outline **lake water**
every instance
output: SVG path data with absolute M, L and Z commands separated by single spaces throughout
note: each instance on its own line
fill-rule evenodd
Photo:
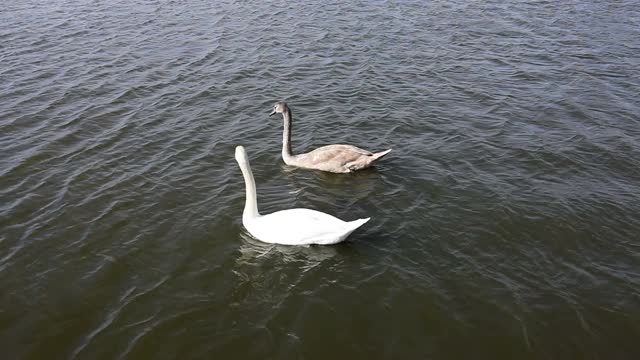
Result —
M 638 359 L 640 353 L 640 8 L 637 1 L 442 1 L 276 2 L 228 1 L 29 1 L 4 1 L 0 13 L 0 346 L 4 359 L 103 359 L 126 358 L 183 359 L 374 359 Z M 338 246 L 287 247 L 264 244 L 252 239 L 241 225 L 245 186 L 234 156 L 235 145 L 246 146 L 258 186 L 259 207 L 264 213 L 292 207 L 315 208 L 348 220 L 369 216 L 373 219 Z M 331 143 L 349 143 L 374 151 L 394 149 L 377 167 L 346 176 L 289 168 L 280 159 L 282 118 L 267 116 L 276 100 L 287 100 L 294 114 L 293 148 L 298 153 Z

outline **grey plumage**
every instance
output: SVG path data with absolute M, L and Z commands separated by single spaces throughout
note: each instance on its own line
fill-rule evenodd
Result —
M 291 131 L 292 117 L 291 112 L 288 106 L 285 102 L 277 102 L 274 106 L 270 116 L 278 113 L 282 113 L 284 122 L 282 156 L 284 161 L 287 165 L 336 173 L 347 173 L 370 167 L 376 161 L 391 151 L 391 149 L 376 153 L 373 153 L 351 145 L 337 144 L 324 146 L 307 153 L 293 155 L 291 148 Z

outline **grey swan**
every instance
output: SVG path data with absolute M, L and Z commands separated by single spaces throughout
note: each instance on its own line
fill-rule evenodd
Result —
M 274 104 L 273 109 L 269 116 L 279 113 L 283 115 L 284 126 L 283 135 L 282 158 L 287 165 L 309 169 L 313 169 L 335 173 L 348 173 L 367 168 L 391 151 L 391 149 L 375 153 L 350 145 L 338 144 L 323 146 L 307 153 L 299 154 L 293 154 L 291 148 L 291 138 L 292 116 L 291 111 L 285 102 L 279 101 Z

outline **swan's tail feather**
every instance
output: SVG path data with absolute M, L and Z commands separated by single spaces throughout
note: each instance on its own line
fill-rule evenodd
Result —
M 353 232 L 361 226 L 370 220 L 370 218 L 365 218 L 361 219 L 355 220 L 346 223 L 344 229 L 339 237 L 335 237 L 335 233 L 326 241 L 317 241 L 316 244 L 327 245 L 335 244 L 343 241 Z
M 389 149 L 384 151 L 376 153 L 373 154 L 373 160 L 371 161 L 375 161 L 381 158 L 387 154 L 391 151 L 393 150 L 391 149 Z
M 370 220 L 370 217 L 366 218 L 364 218 L 348 222 L 347 231 L 347 235 L 354 231 L 363 225 Z

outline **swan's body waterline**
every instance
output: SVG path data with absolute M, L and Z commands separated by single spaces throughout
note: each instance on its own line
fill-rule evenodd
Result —
M 324 146 L 307 153 L 294 155 L 291 148 L 292 116 L 291 111 L 285 102 L 276 102 L 270 116 L 278 113 L 282 113 L 284 122 L 283 131 L 283 137 L 282 156 L 283 160 L 287 165 L 336 173 L 347 173 L 370 167 L 376 161 L 391 151 L 391 149 L 377 153 L 373 153 L 351 145 L 337 144 Z
M 237 146 L 235 156 L 244 177 L 246 189 L 246 200 L 242 220 L 244 226 L 253 237 L 264 242 L 288 245 L 308 245 L 313 244 L 326 245 L 335 244 L 345 240 L 350 234 L 369 220 L 367 218 L 346 222 L 335 217 L 315 210 L 300 208 L 284 210 L 265 215 L 259 215 L 257 204 L 256 186 L 245 149 L 241 146 Z

